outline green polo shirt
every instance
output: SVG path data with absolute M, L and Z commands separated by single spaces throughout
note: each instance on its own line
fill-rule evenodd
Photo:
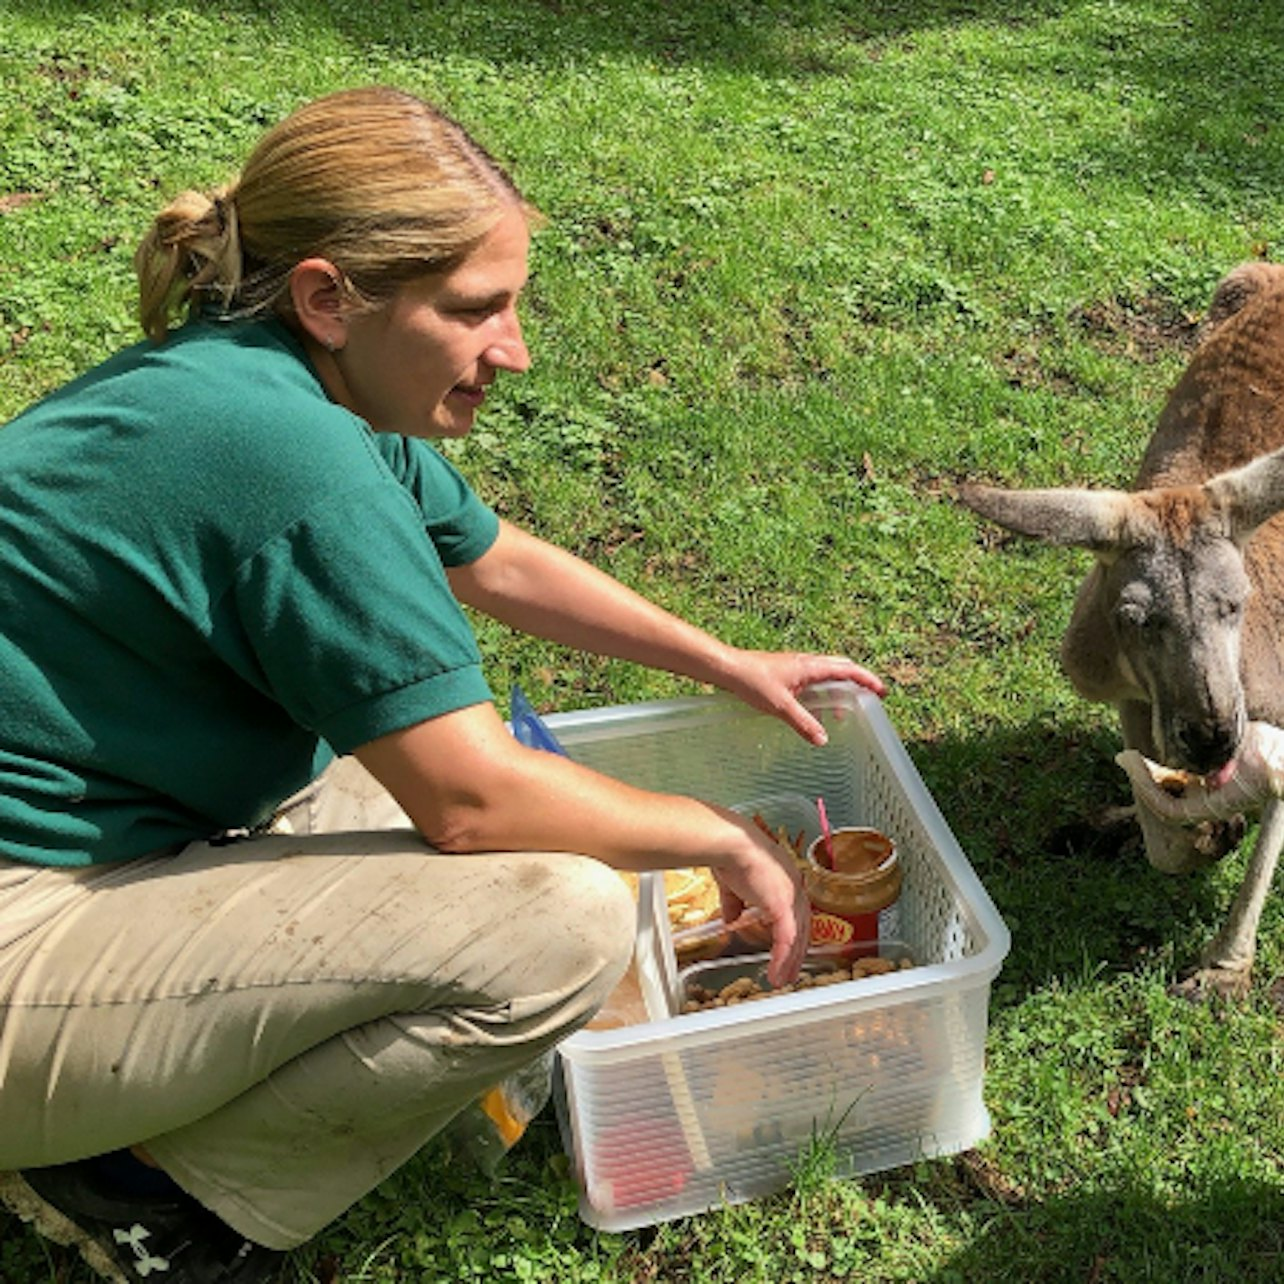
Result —
M 474 636 L 449 588 L 443 568 L 473 562 L 494 543 L 499 521 L 433 446 L 371 429 L 328 399 L 299 342 L 279 323 L 195 321 L 158 344 L 133 346 L 33 406 L 0 430 L 0 858 L 74 866 L 124 859 L 262 820 L 276 803 L 306 783 L 328 756 L 431 717 L 490 699 Z

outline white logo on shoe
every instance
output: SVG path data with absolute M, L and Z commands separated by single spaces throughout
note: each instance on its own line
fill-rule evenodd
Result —
M 161 1257 L 154 1257 L 142 1242 L 150 1237 L 150 1233 L 143 1225 L 135 1223 L 127 1232 L 116 1228 L 113 1232 L 116 1243 L 121 1246 L 128 1245 L 136 1257 L 135 1268 L 140 1276 L 145 1278 L 153 1272 L 168 1272 L 170 1268 L 168 1259 Z

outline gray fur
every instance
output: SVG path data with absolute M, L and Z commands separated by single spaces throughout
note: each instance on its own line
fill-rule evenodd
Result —
M 1124 744 L 1168 766 L 1207 775 L 1233 758 L 1248 719 L 1284 726 L 1284 515 L 1284 375 L 1284 266 L 1253 262 L 1235 269 L 1217 286 L 1202 341 L 1160 415 L 1131 491 L 1014 491 L 966 485 L 959 496 L 975 512 L 1025 536 L 1090 549 L 1097 559 L 1080 589 L 1061 650 L 1063 668 L 1082 696 L 1118 707 Z M 1248 872 L 1227 923 L 1206 952 L 1198 984 L 1239 992 L 1247 983 L 1260 913 L 1284 836 L 1284 819 L 1269 805 Z M 1138 806 L 1148 860 L 1166 872 L 1183 872 L 1224 854 L 1238 837 L 1234 827 L 1208 825 L 1192 830 L 1166 823 Z

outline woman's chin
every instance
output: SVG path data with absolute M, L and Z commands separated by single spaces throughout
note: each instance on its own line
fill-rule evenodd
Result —
M 406 437 L 427 439 L 458 438 L 467 436 L 474 428 L 475 414 L 444 413 L 437 412 L 427 420 L 406 421 L 373 426 L 375 431 L 390 432 Z
M 424 435 L 432 437 L 463 437 L 471 432 L 475 424 L 477 412 L 476 407 L 466 406 L 444 406 L 431 418 L 428 429 Z

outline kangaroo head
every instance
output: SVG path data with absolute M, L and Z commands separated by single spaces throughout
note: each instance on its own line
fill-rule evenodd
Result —
M 1068 489 L 1017 491 L 967 485 L 959 498 L 977 513 L 1025 536 L 1091 550 L 1098 560 L 1081 588 L 1062 647 L 1062 662 L 1071 681 L 1086 698 L 1114 703 L 1139 702 L 1151 709 L 1151 743 L 1145 751 L 1165 764 L 1207 775 L 1233 760 L 1247 719 L 1240 670 L 1242 622 L 1251 587 L 1241 550 L 1256 528 L 1284 506 L 1284 450 L 1199 484 L 1129 492 Z

